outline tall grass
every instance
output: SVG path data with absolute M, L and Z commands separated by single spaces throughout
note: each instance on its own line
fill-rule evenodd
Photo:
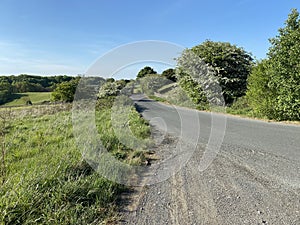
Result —
M 118 200 L 120 195 L 126 188 L 122 185 L 109 181 L 98 174 L 85 162 L 76 146 L 72 131 L 71 111 L 62 107 L 56 112 L 33 113 L 36 107 L 23 109 L 31 112 L 24 113 L 20 108 L 10 122 L 10 127 L 5 140 L 7 145 L 6 162 L 6 168 L 5 181 L 0 188 L 0 224 L 97 224 L 117 219 Z M 121 145 L 115 137 L 109 125 L 109 110 L 105 109 L 97 113 L 97 127 L 108 132 L 103 132 L 102 140 L 111 143 L 110 149 L 115 155 L 124 154 L 121 158 L 130 159 L 131 152 L 136 152 Z M 148 130 L 147 126 L 135 111 L 132 116 L 142 125 L 141 130 Z
M 258 116 L 260 115 L 256 115 L 253 110 L 249 105 L 248 100 L 246 97 L 247 96 L 243 96 L 234 101 L 232 105 L 227 107 L 226 110 L 227 113 L 235 115 L 239 115 L 249 117 L 254 117 L 263 118 Z
M 150 127 L 148 122 L 144 120 L 136 110 L 133 105 L 132 100 L 127 97 L 123 96 L 116 100 L 121 104 L 113 105 L 110 107 L 101 107 L 96 113 L 96 123 L 100 136 L 102 142 L 105 148 L 109 151 L 118 159 L 122 161 L 126 162 L 130 164 L 142 164 L 146 160 L 145 155 L 147 152 L 147 147 L 151 144 L 150 135 Z M 137 158 L 136 156 L 137 152 L 141 152 Z M 122 104 L 127 101 L 124 105 Z

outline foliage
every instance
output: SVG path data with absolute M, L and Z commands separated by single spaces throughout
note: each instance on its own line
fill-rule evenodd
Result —
M 67 82 L 63 82 L 58 85 L 57 86 L 52 94 L 52 97 L 53 101 L 59 101 L 68 102 L 72 102 L 74 99 L 74 97 L 79 80 L 80 79 L 75 79 L 77 80 L 72 80 Z
M 180 106 L 197 109 L 203 109 L 205 108 L 206 109 L 206 104 L 205 107 L 203 103 L 200 105 L 196 105 L 196 104 L 192 102 L 191 98 L 187 95 L 186 91 L 185 91 L 180 87 L 176 85 L 171 89 L 167 88 L 169 89 L 165 92 L 161 93 L 156 93 L 156 95 L 152 95 L 148 96 L 149 98 L 154 100 L 157 101 L 166 103 L 174 105 Z
M 207 109 L 208 104 L 213 105 L 224 105 L 224 99 L 223 101 L 222 91 L 218 83 L 215 73 L 214 69 L 208 65 L 196 55 L 190 49 L 186 49 L 188 50 L 183 51 L 181 55 L 177 60 L 177 64 L 176 77 L 177 75 L 179 85 L 186 93 L 191 99 L 194 104 L 198 104 L 199 109 Z
M 214 42 L 208 40 L 203 43 L 192 48 L 191 50 L 206 63 L 214 68 L 216 74 L 218 78 L 226 104 L 230 104 L 237 98 L 245 95 L 247 84 L 247 78 L 250 73 L 253 61 L 251 54 L 247 52 L 242 48 L 232 44 L 225 42 Z
M 249 104 L 249 100 L 248 100 L 247 96 L 244 96 L 237 99 L 233 102 L 233 104 L 226 108 L 226 112 L 232 114 L 238 115 L 242 115 L 252 117 L 257 117 L 257 114 L 255 114 L 252 108 Z
M 104 108 L 111 108 L 113 106 L 116 96 L 105 96 L 107 97 L 98 98 L 96 104 L 96 109 L 99 110 L 103 109 Z
M 115 82 L 115 79 L 113 78 L 108 78 L 107 77 L 106 82 L 111 82 L 111 83 Z
M 168 80 L 175 82 L 177 81 L 176 73 L 175 69 L 171 68 L 168 69 L 162 72 L 162 76 L 166 77 Z
M 147 75 L 153 74 L 157 74 L 157 72 L 152 68 L 148 66 L 145 67 L 138 72 L 137 77 L 138 78 L 142 78 L 146 76 Z
M 257 63 L 257 64 L 253 69 L 248 79 L 248 85 L 247 98 L 249 99 L 249 103 L 255 114 L 261 117 L 267 116 L 271 120 L 275 114 L 274 107 L 276 96 L 275 90 L 271 88 L 269 84 L 272 78 L 272 73 L 270 73 L 270 63 L 267 59 Z
M 29 81 L 17 81 L 12 83 L 13 92 L 15 93 L 32 92 L 37 92 L 48 91 L 51 89 L 48 89 L 42 86 L 41 84 L 37 83 L 32 83 Z
M 8 81 L 4 80 L 0 80 L 0 105 L 5 103 L 6 102 L 10 100 L 12 92 L 12 87 L 10 83 Z
M 51 76 L 47 77 L 22 74 L 18 76 L 11 75 L 13 76 L 0 76 L 0 105 L 8 102 L 18 97 L 18 93 L 33 92 L 50 92 L 55 89 L 56 86 L 60 83 L 78 79 L 78 78 L 67 76 Z
M 124 96 L 130 96 L 133 92 L 134 86 L 132 81 L 122 79 L 120 80 L 116 80 L 112 78 L 108 78 L 110 79 L 106 79 L 106 81 L 101 84 L 99 91 L 97 95 L 96 109 L 101 110 L 105 108 L 109 109 L 113 107 L 116 97 L 121 95 Z
M 197 105 L 199 109 L 207 109 L 208 107 L 208 101 L 205 93 L 202 88 L 201 84 L 200 84 L 194 80 L 191 76 L 187 75 L 180 77 L 179 83 L 180 87 L 185 91 L 190 98 L 193 103 Z
M 262 115 L 266 116 L 271 119 L 282 120 L 300 120 L 300 60 L 299 62 L 300 54 L 300 20 L 298 11 L 294 9 L 289 15 L 284 28 L 279 28 L 279 34 L 274 38 L 270 39 L 271 47 L 270 47 L 267 60 L 260 63 L 250 76 L 249 81 L 248 94 L 250 103 L 255 110 Z
M 33 92 L 52 91 L 55 87 L 55 85 L 64 82 L 69 81 L 77 78 L 73 77 L 64 75 L 54 76 L 38 76 L 23 74 L 16 76 L 13 75 L 9 76 L 0 76 L 0 81 L 5 80 L 11 84 L 12 86 L 12 92 L 14 93 Z
M 127 84 L 125 80 L 118 80 L 116 81 L 112 78 L 108 78 L 105 83 L 102 84 L 99 90 L 99 92 L 97 96 L 99 98 L 106 98 L 110 96 L 115 96 L 119 95 L 124 88 L 125 88 L 126 84 Z
M 151 74 L 144 76 L 145 77 L 139 79 L 139 81 L 142 92 L 147 94 L 148 95 L 152 95 L 160 89 L 160 88 L 169 83 L 169 80 L 162 76 L 157 74 Z

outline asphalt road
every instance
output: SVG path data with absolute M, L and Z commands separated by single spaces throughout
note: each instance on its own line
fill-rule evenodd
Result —
M 131 197 L 129 210 L 124 212 L 122 224 L 281 224 L 300 224 L 300 126 L 254 120 L 219 114 L 214 114 L 167 105 L 146 99 L 139 95 L 133 96 L 138 108 L 145 119 L 149 120 L 154 127 L 156 137 L 162 140 L 156 150 L 162 161 L 169 149 L 175 149 L 181 139 L 185 143 L 180 146 L 188 152 L 188 160 L 182 164 L 180 170 L 174 171 L 173 176 L 157 184 L 138 189 L 136 194 Z M 211 155 L 211 162 L 205 170 L 198 170 L 209 145 L 215 146 L 218 151 Z

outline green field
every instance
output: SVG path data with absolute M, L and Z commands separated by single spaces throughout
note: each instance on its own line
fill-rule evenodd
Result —
M 24 93 L 19 93 L 13 94 L 12 98 L 13 100 L 3 105 L 8 106 L 15 106 L 26 105 L 26 103 L 29 99 L 30 100 L 32 104 L 40 104 L 46 101 L 50 101 L 51 97 L 51 92 L 28 92 Z
M 55 106 L 51 105 L 17 108 L 1 109 L 0 126 L 0 141 L 4 143 L 1 147 L 1 156 L 4 160 L 0 163 L 0 212 L 0 224 L 97 224 L 110 222 L 118 219 L 119 198 L 122 192 L 126 190 L 124 186 L 105 179 L 93 170 L 82 158 L 80 150 L 76 146 L 72 128 L 72 115 L 71 111 L 72 105 L 62 104 Z M 104 146 L 116 156 L 129 163 L 142 163 L 143 157 L 135 157 L 140 150 L 130 149 L 120 143 L 114 133 L 111 123 L 110 109 L 103 109 L 96 112 L 96 125 Z M 150 130 L 148 125 L 132 107 L 128 123 L 137 137 L 148 137 Z

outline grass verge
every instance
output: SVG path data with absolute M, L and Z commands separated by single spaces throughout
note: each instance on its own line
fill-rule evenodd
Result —
M 0 187 L 0 224 L 93 224 L 106 223 L 117 220 L 118 201 L 120 194 L 127 188 L 122 185 L 110 181 L 102 177 L 91 168 L 82 158 L 80 152 L 76 147 L 72 131 L 72 121 L 69 107 L 61 108 L 56 113 L 44 111 L 34 114 L 35 106 L 23 109 L 31 112 L 22 114 L 22 109 L 18 109 L 17 115 L 7 119 L 5 135 L 1 135 L 1 140 L 5 145 L 5 168 L 1 167 L 3 182 Z M 143 158 L 138 154 L 139 150 L 128 148 L 119 142 L 115 135 L 111 126 L 109 109 L 104 109 L 97 112 L 97 126 L 102 135 L 101 139 L 113 154 L 129 162 L 134 159 L 142 163 Z M 146 122 L 141 118 L 137 112 L 132 111 L 130 125 L 140 137 L 147 137 L 149 128 Z

